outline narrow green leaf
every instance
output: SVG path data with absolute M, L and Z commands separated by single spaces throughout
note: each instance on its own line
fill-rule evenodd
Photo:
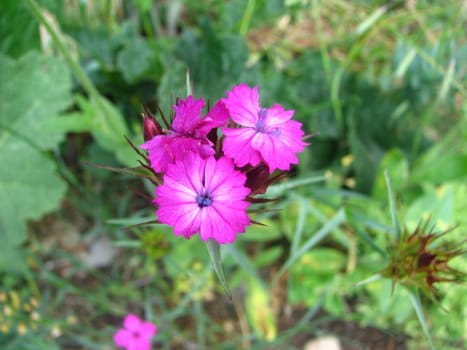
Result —
M 396 240 L 400 240 L 400 230 L 398 221 L 397 216 L 395 202 L 394 197 L 388 172 L 387 168 L 384 172 L 384 174 L 386 182 L 388 194 L 388 198 L 389 202 L 391 215 L 394 228 L 395 232 Z
M 142 246 L 142 242 L 138 240 L 121 240 L 113 242 L 113 245 L 117 247 L 130 248 L 139 248 Z
M 416 57 L 417 51 L 415 48 L 412 48 L 405 56 L 400 63 L 396 70 L 395 74 L 394 74 L 397 79 L 401 79 L 405 74 L 410 65 Z
M 264 285 L 264 283 L 261 278 L 257 270 L 250 260 L 243 252 L 238 249 L 233 245 L 226 245 L 225 248 L 226 252 L 233 257 L 240 267 L 246 272 L 254 279 L 256 280 L 263 285 Z
M 295 252 L 293 252 L 277 274 L 274 280 L 275 283 L 283 273 L 296 261 L 304 254 L 316 245 L 330 233 L 334 230 L 341 224 L 345 221 L 345 213 L 343 209 L 340 209 L 317 233 L 308 239 L 302 247 Z
M 254 11 L 256 3 L 256 0 L 248 0 L 246 6 L 242 19 L 241 19 L 239 31 L 240 35 L 244 36 L 247 34 Z
M 324 181 L 327 178 L 324 176 L 315 176 L 315 177 L 287 180 L 289 181 L 279 184 L 271 185 L 268 189 L 267 194 L 268 196 L 275 197 L 279 196 L 283 194 L 291 189 L 313 183 Z
M 206 246 L 208 250 L 214 270 L 221 284 L 229 298 L 232 299 L 232 294 L 225 277 L 222 265 L 222 261 L 220 251 L 220 245 L 212 239 L 210 239 L 206 242 Z
M 379 274 L 376 274 L 366 279 L 359 282 L 355 285 L 357 287 L 365 285 L 371 283 L 375 282 L 381 279 L 383 277 Z
M 432 350 L 436 350 L 436 349 L 432 341 L 426 321 L 424 315 L 422 306 L 420 300 L 419 296 L 418 291 L 408 291 L 409 296 L 413 306 L 415 310 L 423 331 L 426 337 L 430 347 Z
M 187 96 L 193 95 L 193 87 L 190 76 L 190 71 L 188 68 L 186 71 L 186 80 Z
M 454 75 L 455 67 L 455 61 L 451 60 L 447 71 L 444 77 L 438 96 L 438 100 L 444 100 L 446 97 L 450 87 L 452 84 Z
M 359 25 L 358 26 L 356 30 L 356 34 L 359 36 L 367 32 L 388 10 L 388 7 L 389 6 L 385 5 L 378 8 Z
M 307 202 L 301 197 L 297 197 L 297 199 L 299 206 L 295 232 L 293 238 L 291 248 L 291 253 L 294 254 L 297 250 L 301 240 L 304 231 L 305 221 L 307 213 Z

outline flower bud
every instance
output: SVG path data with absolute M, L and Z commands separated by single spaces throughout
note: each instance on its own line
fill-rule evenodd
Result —
M 158 135 L 162 135 L 162 130 L 161 125 L 155 120 L 154 116 L 146 106 L 144 107 L 145 111 L 142 113 L 143 123 L 143 130 L 144 140 L 147 141 Z
M 460 244 L 454 246 L 448 242 L 440 242 L 435 245 L 434 242 L 452 230 L 448 230 L 443 232 L 433 232 L 434 228 L 428 229 L 428 222 L 419 224 L 415 230 L 411 233 L 406 230 L 401 237 L 389 250 L 391 260 L 389 264 L 382 272 L 382 276 L 391 278 L 394 282 L 398 282 L 407 287 L 416 287 L 423 291 L 426 295 L 436 297 L 438 292 L 433 283 L 448 282 L 462 282 L 465 278 L 465 273 L 457 270 L 448 265 L 452 259 L 465 253 L 465 249 L 459 248 Z

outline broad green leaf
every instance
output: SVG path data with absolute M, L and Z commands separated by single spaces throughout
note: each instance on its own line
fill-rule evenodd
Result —
M 0 249 L 0 271 L 5 271 L 10 274 L 17 275 L 24 275 L 27 270 L 27 257 L 24 250 L 20 247 L 13 247 L 10 245 L 5 244 L 5 249 Z
M 446 151 L 444 147 L 436 145 L 424 154 L 417 162 L 410 180 L 413 183 L 427 182 L 438 183 L 466 177 L 467 171 L 467 154 L 463 154 L 449 151 Z
M 121 71 L 125 80 L 129 83 L 133 83 L 144 78 L 149 79 L 147 75 L 154 71 L 157 67 L 159 72 L 161 69 L 161 64 L 157 56 L 147 41 L 146 41 L 141 38 L 137 37 L 126 42 L 124 47 L 117 56 L 117 66 Z
M 55 173 L 56 169 L 54 162 L 28 143 L 17 136 L 2 132 L 0 139 L 0 162 L 1 166 L 0 171 L 0 238 L 10 246 L 20 245 L 26 237 L 26 219 L 38 219 L 44 214 L 56 208 L 65 193 L 66 183 Z
M 45 58 L 36 52 L 30 52 L 16 61 L 5 56 L 0 56 L 0 73 L 1 79 L 0 104 L 0 127 L 7 128 L 16 132 L 24 138 L 29 140 L 41 150 L 52 148 L 59 143 L 64 135 L 63 131 L 51 130 L 44 130 L 44 123 L 49 123 L 51 118 L 69 106 L 72 102 L 71 93 L 71 76 L 66 66 L 62 61 L 52 57 Z
M 78 103 L 82 110 L 84 118 L 90 123 L 92 133 L 97 143 L 106 150 L 116 155 L 117 159 L 124 164 L 128 166 L 137 166 L 136 160 L 139 157 L 126 141 L 124 136 L 130 136 L 121 113 L 115 106 L 102 96 L 96 96 L 95 98 L 91 97 L 89 100 L 79 97 Z M 134 141 L 135 145 L 143 142 L 142 139 Z
M 196 33 L 192 30 L 186 30 L 182 35 L 176 49 L 176 55 L 187 64 L 193 80 L 195 95 L 206 97 L 212 101 L 216 100 L 224 95 L 226 90 L 231 88 L 234 83 L 238 81 L 240 75 L 245 68 L 245 64 L 248 57 L 248 52 L 246 42 L 242 37 L 231 34 L 227 34 L 217 31 L 212 22 L 205 18 L 200 21 L 200 33 Z
M 421 220 L 431 219 L 433 224 L 437 226 L 438 230 L 445 230 L 454 224 L 453 219 L 455 213 L 454 210 L 454 194 L 453 185 L 447 184 L 436 188 L 427 187 L 422 195 L 414 201 L 412 202 L 407 211 L 406 218 L 406 224 L 410 229 L 414 229 Z
M 31 49 L 40 49 L 39 28 L 32 15 L 27 11 L 27 7 L 24 1 L 12 1 L 4 0 L 0 2 L 0 52 L 13 57 L 19 57 Z
M 364 285 L 368 297 L 367 301 L 360 306 L 361 310 L 369 310 L 368 315 L 371 314 L 370 319 L 390 319 L 398 324 L 402 324 L 406 323 L 411 315 L 412 311 L 410 307 L 410 302 L 408 298 L 408 293 L 406 289 L 398 285 L 394 285 L 392 280 L 385 278 L 375 278 L 380 275 L 375 275 L 365 285 L 363 280 L 359 285 Z
M 172 107 L 175 103 L 177 97 L 186 98 L 186 76 L 187 66 L 181 62 L 174 59 L 170 64 L 166 63 L 161 81 L 157 92 L 159 103 L 166 116 L 169 116 L 173 112 Z M 195 93 L 197 92 L 195 85 Z
M 254 265 L 260 267 L 264 266 L 271 265 L 278 261 L 283 253 L 284 248 L 283 247 L 278 245 L 279 246 L 273 246 L 269 248 L 262 249 L 254 259 Z
M 0 55 L 0 127 L 0 236 L 3 242 L 2 249 L 9 249 L 22 243 L 26 237 L 26 219 L 38 219 L 44 214 L 57 207 L 66 190 L 66 184 L 56 173 L 55 163 L 44 151 L 55 147 L 63 137 L 65 130 L 52 130 L 45 127 L 51 120 L 56 119 L 58 114 L 71 104 L 71 77 L 64 63 L 59 59 L 51 57 L 43 57 L 38 53 L 32 52 L 16 60 Z
M 315 248 L 315 249 L 303 255 L 290 269 L 289 273 L 288 296 L 290 301 L 304 303 L 309 306 L 316 304 L 321 296 L 328 288 L 335 277 L 345 264 L 345 257 L 339 252 L 333 249 L 327 248 Z

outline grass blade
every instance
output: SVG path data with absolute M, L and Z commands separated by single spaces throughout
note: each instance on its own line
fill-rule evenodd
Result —
M 452 84 L 454 75 L 455 67 L 455 61 L 451 60 L 449 67 L 444 77 L 438 96 L 438 100 L 442 101 L 446 98 L 447 94 L 449 91 L 449 89 Z
M 274 282 L 276 282 L 283 273 L 296 261 L 304 254 L 316 245 L 330 233 L 334 230 L 345 221 L 345 214 L 343 209 L 340 209 L 316 234 L 309 238 L 305 244 L 299 249 L 295 252 L 292 252 L 290 257 L 288 259 L 284 264 L 275 277 Z
M 279 196 L 283 194 L 291 189 L 301 186 L 307 185 L 312 183 L 324 181 L 327 178 L 324 176 L 317 176 L 313 177 L 298 179 L 290 179 L 286 182 L 279 184 L 272 185 L 268 188 L 267 195 L 274 198 Z
M 395 232 L 396 240 L 400 240 L 400 230 L 398 221 L 397 216 L 395 204 L 394 197 L 391 185 L 389 174 L 387 169 L 385 169 L 384 174 L 388 192 L 388 197 L 391 215 L 394 228 Z
M 436 349 L 432 341 L 426 321 L 424 315 L 419 296 L 418 291 L 409 291 L 409 296 L 413 306 L 415 310 L 423 331 L 426 337 L 430 347 L 432 350 L 436 350 Z

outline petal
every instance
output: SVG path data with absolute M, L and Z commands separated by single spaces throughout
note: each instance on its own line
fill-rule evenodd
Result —
M 257 134 L 256 130 L 249 128 L 237 128 L 233 129 L 227 128 L 223 128 L 222 130 L 225 136 L 223 147 L 224 154 L 228 157 L 232 158 L 238 167 L 242 167 L 248 164 L 255 166 L 261 162 L 262 158 L 259 152 L 251 146 L 251 139 Z
M 292 118 L 294 114 L 294 110 L 284 110 L 282 106 L 280 104 L 276 104 L 271 108 L 267 108 L 266 111 L 266 119 L 265 123 L 266 127 L 274 127 L 278 125 L 280 125 L 286 122 Z
M 173 226 L 174 232 L 177 235 L 186 235 L 190 236 L 198 232 L 199 224 L 197 220 L 197 216 L 199 215 L 200 209 L 196 203 L 188 205 L 161 205 L 157 211 L 158 220 L 163 223 Z
M 195 136 L 199 138 L 205 138 L 210 131 L 215 128 L 222 126 L 226 126 L 227 122 L 230 117 L 229 111 L 227 109 L 224 103 L 219 100 L 214 106 L 198 125 L 196 129 L 196 133 Z
M 271 174 L 276 169 L 285 170 L 289 170 L 291 164 L 297 164 L 298 162 L 297 153 L 301 152 L 307 144 L 301 140 L 304 133 L 301 129 L 301 123 L 293 120 L 289 120 L 275 126 L 276 130 L 269 134 L 267 129 L 265 133 L 259 133 L 252 138 L 251 143 L 251 147 L 259 152 L 264 161 L 268 166 Z
M 131 345 L 129 346 L 127 346 L 127 350 L 150 350 L 151 348 L 151 343 L 149 340 L 143 339 L 139 338 L 141 339 L 135 339 Z
M 231 174 L 234 169 L 233 163 L 229 158 L 223 157 L 216 161 L 215 157 L 210 157 L 206 162 L 204 173 L 204 186 L 211 195 L 213 191 L 215 191 L 216 187 L 227 181 L 227 177 Z
M 200 215 L 202 211 L 197 205 L 193 210 L 187 211 L 182 215 L 178 215 L 178 220 L 172 222 L 173 230 L 176 235 L 183 235 L 186 237 L 190 237 L 195 234 L 199 231 L 200 223 Z
M 242 82 L 240 85 L 233 87 L 232 91 L 227 92 L 227 97 L 221 100 L 229 111 L 233 120 L 238 124 L 243 126 L 254 127 L 258 120 L 258 113 L 260 109 L 258 91 L 258 87 L 256 86 L 252 89 Z
M 138 331 L 140 327 L 142 322 L 136 315 L 132 314 L 128 314 L 125 318 L 123 324 L 126 329 L 132 331 Z
M 177 104 L 173 107 L 175 111 L 175 115 L 174 119 L 172 123 L 172 129 L 176 132 L 182 134 L 187 134 L 191 132 L 196 126 L 200 121 L 201 112 L 205 104 L 203 99 L 194 100 L 193 96 L 188 96 L 186 100 L 180 99 Z
M 128 344 L 129 340 L 133 337 L 132 332 L 129 331 L 125 329 L 119 329 L 114 335 L 113 339 L 115 344 L 116 345 L 120 347 L 124 347 Z
M 207 162 L 205 170 L 205 187 L 210 194 L 216 199 L 224 195 L 228 196 L 232 200 L 237 200 L 235 199 L 243 200 L 250 191 L 244 186 L 246 181 L 246 175 L 236 170 L 235 169 L 233 161 L 229 158 L 225 157 L 221 157 L 216 161 L 213 157 L 211 162 Z
M 206 158 L 211 155 L 214 155 L 215 151 L 211 143 L 207 139 L 203 140 L 190 137 L 182 136 L 178 136 L 173 138 L 168 148 L 171 155 L 174 161 L 184 158 L 187 154 L 192 153 L 201 154 L 202 158 Z
M 186 185 L 171 178 L 164 178 L 164 186 L 158 186 L 155 191 L 156 197 L 153 202 L 158 205 L 163 205 L 167 200 L 171 203 L 177 204 L 184 204 L 195 203 L 196 195 L 191 184 Z
M 245 209 L 239 210 L 233 210 L 218 204 L 205 208 L 204 214 L 205 216 L 200 227 L 200 237 L 205 241 L 210 238 L 215 240 L 221 244 L 232 243 L 235 239 L 237 234 L 245 232 L 245 227 L 251 223 L 246 213 Z
M 176 183 L 186 186 L 188 188 L 192 189 L 193 193 L 197 193 L 197 190 L 201 188 L 202 184 L 202 171 L 204 168 L 204 162 L 199 155 L 195 153 L 190 152 L 184 154 L 175 164 L 168 166 L 167 172 L 164 178 L 173 179 L 174 183 L 173 188 L 177 187 Z
M 157 326 L 150 322 L 143 322 L 143 323 L 140 328 L 140 333 L 141 337 L 149 339 L 153 337 L 156 334 L 157 330 Z
M 164 173 L 167 169 L 168 164 L 174 163 L 175 156 L 172 152 L 170 145 L 173 141 L 174 137 L 172 136 L 159 135 L 148 141 L 139 147 L 148 151 L 148 157 L 150 161 L 152 167 L 156 173 Z

